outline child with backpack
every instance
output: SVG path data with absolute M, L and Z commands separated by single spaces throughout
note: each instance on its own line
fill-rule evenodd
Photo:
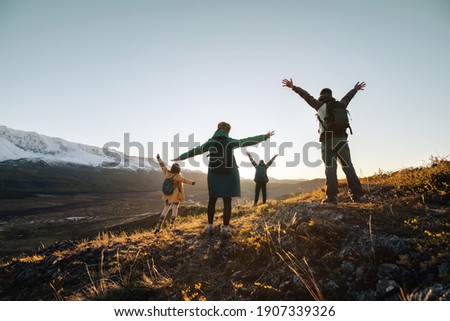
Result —
M 254 180 L 256 184 L 255 189 L 255 193 L 254 206 L 258 206 L 257 205 L 259 198 L 260 191 L 262 191 L 263 204 L 266 204 L 267 192 L 266 186 L 269 180 L 267 174 L 267 170 L 272 164 L 278 155 L 275 155 L 266 165 L 263 160 L 260 160 L 259 164 L 256 163 L 250 153 L 246 152 L 252 164 L 256 168 L 255 176 Z
M 170 224 L 172 228 L 178 212 L 179 204 L 185 199 L 184 190 L 184 183 L 194 185 L 195 181 L 190 180 L 183 177 L 180 172 L 180 167 L 178 163 L 174 163 L 169 171 L 166 166 L 162 160 L 159 154 L 156 155 L 157 159 L 165 176 L 165 179 L 163 185 L 163 194 L 162 198 L 165 203 L 165 207 L 161 213 L 160 217 L 155 233 L 156 234 L 159 232 L 166 217 L 170 209 L 172 209 L 172 215 L 171 213 Z

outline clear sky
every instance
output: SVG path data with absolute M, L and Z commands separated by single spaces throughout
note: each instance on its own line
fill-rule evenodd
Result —
M 219 121 L 228 121 L 232 126 L 230 137 L 243 138 L 273 130 L 277 133 L 271 139 L 275 147 L 252 147 L 248 150 L 258 155 L 281 153 L 268 175 L 277 178 L 307 178 L 324 177 L 323 166 L 309 167 L 302 160 L 304 145 L 318 140 L 315 112 L 295 93 L 281 86 L 281 79 L 289 78 L 316 97 L 323 87 L 330 87 L 339 100 L 359 81 L 367 82 L 366 90 L 359 92 L 349 105 L 354 135 L 349 137 L 354 165 L 358 173 L 367 176 L 379 170 L 396 170 L 404 167 L 421 165 L 431 156 L 445 156 L 450 154 L 449 129 L 450 103 L 447 97 L 450 90 L 450 0 L 388 0 L 366 1 L 352 0 L 232 1 L 196 0 L 127 1 L 107 0 L 0 0 L 0 125 L 101 147 L 107 142 L 116 141 L 125 147 L 124 134 L 129 133 L 130 141 L 153 145 L 152 156 L 163 151 L 164 142 L 172 142 L 176 133 L 183 142 L 193 133 L 196 142 L 204 142 L 213 134 Z M 321 158 L 319 152 L 313 144 L 307 156 L 311 163 Z M 241 176 L 250 178 L 254 169 L 241 167 Z M 247 160 L 239 151 L 236 155 L 238 162 Z M 294 167 L 295 155 L 300 153 L 300 162 Z M 137 154 L 137 148 L 130 148 L 131 154 Z M 169 149 L 169 158 L 173 158 L 173 149 Z

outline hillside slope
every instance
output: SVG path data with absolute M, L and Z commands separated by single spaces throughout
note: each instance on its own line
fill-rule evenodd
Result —
M 0 268 L 0 299 L 7 300 L 311 300 L 448 300 L 450 282 L 448 245 L 450 236 L 449 207 L 450 165 L 448 161 L 434 159 L 428 166 L 391 173 L 382 173 L 363 180 L 369 196 L 365 203 L 350 203 L 345 194 L 345 184 L 341 182 L 340 205 L 323 205 L 316 201 L 325 195 L 319 190 L 254 208 L 246 204 L 236 205 L 232 218 L 233 236 L 226 239 L 219 236 L 220 212 L 216 220 L 216 234 L 210 238 L 203 233 L 206 219 L 204 207 L 190 207 L 185 209 L 186 216 L 180 217 L 174 230 L 165 229 L 156 237 L 152 230 L 117 234 L 105 233 L 92 240 L 59 242 L 34 254 L 23 255 L 3 264 Z

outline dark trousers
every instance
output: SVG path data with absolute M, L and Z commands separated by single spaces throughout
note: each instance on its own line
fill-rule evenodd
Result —
M 348 186 L 353 196 L 361 196 L 363 193 L 360 181 L 356 174 L 354 167 L 351 161 L 350 151 L 346 137 L 331 137 L 324 140 L 321 147 L 322 159 L 325 165 L 326 182 L 327 188 L 326 193 L 328 198 L 335 198 L 338 193 L 337 164 L 339 162 L 346 176 Z
M 262 191 L 262 195 L 263 203 L 264 205 L 266 202 L 267 196 L 267 192 L 266 188 L 267 184 L 266 182 L 256 182 L 255 191 L 255 197 L 254 202 L 255 206 L 258 202 L 259 200 L 260 191 Z
M 230 220 L 231 216 L 231 197 L 229 198 L 223 198 L 223 203 L 224 207 L 223 212 L 223 225 L 229 225 Z M 209 198 L 208 207 L 208 224 L 213 224 L 215 211 L 216 203 L 218 198 L 216 197 L 211 197 Z

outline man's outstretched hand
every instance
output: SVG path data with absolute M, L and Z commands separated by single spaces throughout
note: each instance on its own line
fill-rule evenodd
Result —
M 282 82 L 283 87 L 293 88 L 294 86 L 292 79 L 291 77 L 288 81 L 288 79 L 283 79 Z
M 354 87 L 354 89 L 358 90 L 356 91 L 363 90 L 364 90 L 364 89 L 366 85 L 367 84 L 363 81 L 364 82 L 360 82 L 358 81 Z

